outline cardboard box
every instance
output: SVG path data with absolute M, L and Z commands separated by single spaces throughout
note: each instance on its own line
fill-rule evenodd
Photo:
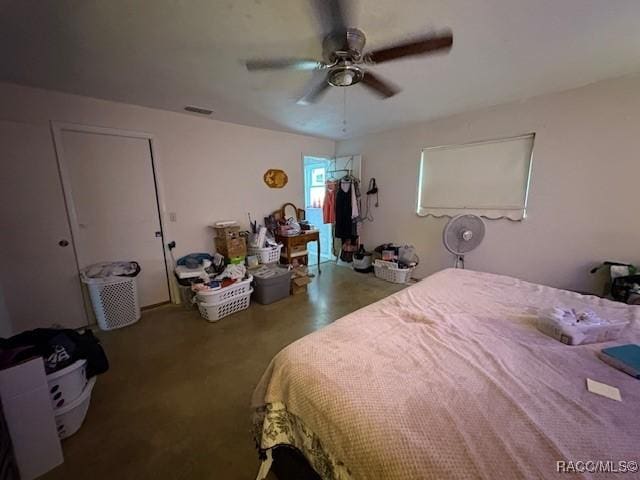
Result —
M 0 396 L 7 426 L 11 437 L 16 463 L 22 480 L 30 480 L 40 476 L 63 462 L 63 456 L 56 426 L 52 404 L 42 358 L 39 357 L 0 371 Z
M 233 239 L 216 237 L 215 240 L 215 247 L 217 252 L 223 255 L 228 258 L 239 257 L 245 257 L 247 253 L 246 243 L 244 237 L 232 238 Z
M 294 295 L 307 292 L 307 284 L 311 283 L 311 279 L 307 276 L 303 276 L 301 277 L 296 277 L 292 279 L 291 284 L 291 294 Z
M 235 239 L 240 238 L 240 226 L 228 226 L 226 227 L 214 227 L 216 234 L 216 238 L 227 239 Z

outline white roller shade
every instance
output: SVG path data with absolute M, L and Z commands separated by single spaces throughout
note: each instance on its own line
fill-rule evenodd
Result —
M 507 217 L 514 220 L 522 219 L 525 213 L 530 173 L 534 134 L 524 136 L 462 145 L 426 148 L 422 152 L 418 196 L 418 215 L 452 216 L 464 213 L 473 213 L 489 218 Z

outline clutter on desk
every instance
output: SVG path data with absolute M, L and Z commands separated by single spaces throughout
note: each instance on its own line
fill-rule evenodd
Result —
M 314 230 L 315 229 L 314 225 L 311 225 L 308 220 L 300 220 L 299 223 L 301 230 L 304 231 Z
M 373 250 L 378 257 L 373 261 L 374 272 L 377 277 L 390 282 L 399 284 L 408 283 L 415 268 L 419 264 L 419 259 L 415 251 L 415 247 L 411 245 L 399 245 L 390 243 L 380 245 Z
M 300 234 L 302 230 L 300 224 L 294 218 L 290 218 L 279 224 L 277 232 L 279 236 L 295 236 Z

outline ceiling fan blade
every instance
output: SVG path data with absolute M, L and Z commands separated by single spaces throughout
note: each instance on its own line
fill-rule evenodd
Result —
M 296 102 L 299 105 L 309 105 L 318 101 L 326 92 L 330 86 L 328 82 L 327 76 L 323 73 L 322 75 L 317 75 L 310 83 L 305 94 Z
M 263 60 L 259 59 L 246 61 L 245 64 L 248 71 L 275 70 L 281 70 L 285 69 L 290 70 L 308 71 L 322 69 L 325 65 L 324 63 L 313 59 L 281 58 L 277 59 L 273 59 Z
M 311 0 L 312 7 L 320 23 L 321 30 L 323 35 L 327 35 L 331 33 L 342 32 L 346 31 L 347 27 L 347 13 L 349 0 Z
M 414 56 L 428 54 L 434 52 L 444 52 L 449 50 L 453 43 L 453 36 L 450 30 L 445 33 L 435 34 L 429 35 L 404 43 L 387 47 L 373 51 L 367 54 L 367 59 L 377 64 L 409 56 Z
M 370 89 L 376 94 L 381 97 L 386 98 L 391 97 L 400 92 L 400 89 L 394 85 L 382 79 L 371 72 L 370 71 L 366 71 L 363 78 L 361 82 L 362 84 Z

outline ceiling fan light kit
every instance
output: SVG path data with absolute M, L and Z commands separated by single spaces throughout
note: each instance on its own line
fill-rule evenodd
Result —
M 406 57 L 448 52 L 453 43 L 453 36 L 450 30 L 439 33 L 433 33 L 365 53 L 366 37 L 363 31 L 346 25 L 344 12 L 348 11 L 349 0 L 312 0 L 316 15 L 321 21 L 323 32 L 330 32 L 323 37 L 323 60 L 285 58 L 266 60 L 247 60 L 246 65 L 248 71 L 278 70 L 283 69 L 291 70 L 314 71 L 321 79 L 315 78 L 297 103 L 307 105 L 318 101 L 329 87 L 348 87 L 360 83 L 381 98 L 389 98 L 400 92 L 399 88 L 378 76 L 370 70 L 363 68 L 363 65 L 372 66 Z
M 353 85 L 360 82 L 363 79 L 364 73 L 358 66 L 348 65 L 341 65 L 334 67 L 333 66 L 329 72 L 327 81 L 333 86 L 340 87 L 345 87 Z

